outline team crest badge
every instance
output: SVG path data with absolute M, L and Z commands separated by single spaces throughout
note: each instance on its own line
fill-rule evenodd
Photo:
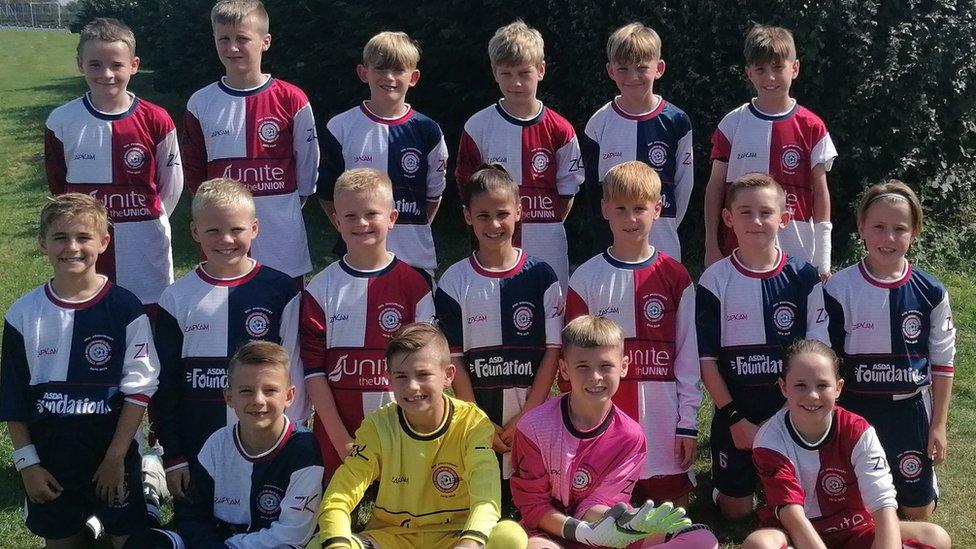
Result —
M 245 324 L 245 330 L 248 335 L 253 338 L 261 338 L 267 335 L 270 329 L 270 316 L 266 310 L 260 309 L 252 309 L 246 313 Z
M 649 164 L 656 169 L 660 169 L 663 168 L 667 160 L 668 154 L 668 148 L 666 144 L 661 142 L 655 142 L 650 144 L 647 154 Z
M 379 315 L 379 323 L 382 330 L 387 333 L 391 334 L 399 329 L 403 322 L 403 314 L 400 306 L 396 304 L 386 304 L 381 309 Z
M 576 492 L 582 492 L 588 489 L 593 480 L 593 473 L 584 466 L 582 466 L 573 474 L 572 481 L 572 490 Z
M 548 169 L 552 161 L 552 155 L 547 149 L 536 149 L 532 151 L 531 162 L 531 166 L 533 171 L 537 174 L 542 174 Z
M 281 129 L 277 120 L 273 118 L 266 118 L 258 122 L 258 136 L 261 141 L 268 145 L 272 145 L 278 140 Z
M 918 478 L 921 474 L 923 469 L 923 462 L 919 454 L 914 452 L 909 452 L 899 456 L 898 468 L 901 475 L 906 479 L 910 480 Z
M 402 172 L 406 175 L 413 175 L 420 169 L 421 163 L 421 156 L 419 150 L 412 148 L 403 150 L 400 161 L 400 165 Z
M 847 484 L 842 474 L 834 470 L 828 470 L 821 477 L 820 482 L 822 490 L 828 495 L 832 497 L 838 497 L 843 495 L 847 490 Z
M 913 310 L 903 314 L 902 322 L 901 326 L 903 335 L 907 342 L 912 343 L 917 342 L 922 330 L 922 318 L 919 312 Z
M 534 309 L 530 303 L 522 302 L 516 304 L 513 314 L 513 324 L 515 328 L 520 335 L 525 335 L 532 328 L 534 313 Z
M 783 149 L 781 160 L 782 167 L 785 172 L 794 172 L 799 166 L 802 159 L 802 151 L 797 145 L 786 145 Z
M 84 355 L 86 359 L 92 367 L 92 369 L 98 370 L 111 360 L 112 356 L 112 338 L 104 335 L 95 335 L 85 339 Z
M 269 516 L 274 516 L 278 514 L 280 510 L 280 506 L 282 498 L 282 491 L 277 487 L 269 485 L 265 485 L 260 490 L 257 495 L 256 501 L 258 510 L 262 515 Z
M 772 318 L 776 329 L 782 332 L 789 332 L 793 327 L 795 322 L 796 310 L 795 305 L 789 302 L 781 302 L 774 307 Z
M 643 315 L 646 321 L 653 324 L 659 323 L 662 319 L 665 313 L 665 298 L 659 294 L 652 294 L 645 299 L 642 309 Z
M 436 489 L 443 494 L 451 494 L 456 491 L 460 482 L 460 478 L 454 467 L 450 465 L 444 464 L 434 468 L 432 475 L 432 481 Z
M 125 147 L 122 154 L 123 164 L 127 171 L 134 172 L 141 170 L 146 164 L 149 156 L 147 147 L 140 143 L 132 143 Z

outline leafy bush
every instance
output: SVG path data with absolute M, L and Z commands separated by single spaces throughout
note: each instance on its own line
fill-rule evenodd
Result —
M 366 92 L 354 74 L 363 42 L 380 29 L 402 29 L 422 43 L 421 80 L 409 101 L 441 123 L 453 150 L 465 118 L 499 96 L 489 72 L 486 45 L 495 28 L 518 17 L 541 30 L 547 42 L 548 73 L 541 87 L 542 99 L 573 121 L 580 132 L 590 114 L 616 92 L 605 73 L 604 43 L 611 30 L 631 20 L 640 20 L 659 31 L 668 68 L 657 89 L 689 113 L 695 126 L 697 188 L 683 231 L 690 260 L 697 261 L 701 244 L 701 192 L 709 173 L 710 136 L 721 115 L 748 99 L 752 92 L 742 74 L 742 40 L 753 21 L 785 26 L 794 30 L 802 70 L 792 93 L 825 120 L 841 155 L 830 174 L 837 251 L 848 254 L 855 198 L 865 186 L 895 176 L 918 189 L 933 220 L 950 227 L 973 211 L 976 176 L 976 25 L 976 0 L 907 0 L 901 3 L 864 0 L 761 2 L 742 0 L 660 0 L 652 4 L 641 0 L 523 2 L 510 0 L 362 2 L 343 0 L 268 1 L 272 24 L 273 45 L 265 69 L 297 83 L 310 93 L 319 118 L 326 119 L 361 100 Z M 156 85 L 162 89 L 191 91 L 221 73 L 209 39 L 208 0 L 162 0 L 150 3 L 133 0 L 83 0 L 82 18 L 105 12 L 120 15 L 138 30 L 141 56 L 156 70 Z M 580 206 L 570 220 L 571 238 L 586 238 Z M 927 240 L 937 246 L 948 246 L 956 231 Z

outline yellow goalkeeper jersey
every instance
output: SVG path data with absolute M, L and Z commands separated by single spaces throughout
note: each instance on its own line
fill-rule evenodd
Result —
M 376 479 L 379 483 L 377 499 L 367 530 L 384 529 L 388 532 L 456 531 L 459 539 L 468 538 L 484 543 L 500 516 L 500 474 L 496 455 L 492 448 L 493 426 L 485 414 L 474 404 L 444 396 L 446 413 L 442 424 L 430 434 L 413 431 L 397 404 L 389 404 L 367 416 L 355 435 L 354 449 L 335 473 L 326 490 L 319 516 L 320 538 L 323 548 L 352 547 L 350 513 L 359 502 L 368 486 Z

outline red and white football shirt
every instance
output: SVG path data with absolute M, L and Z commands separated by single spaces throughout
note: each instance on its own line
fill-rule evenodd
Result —
M 183 188 L 180 152 L 172 119 L 163 108 L 133 96 L 129 109 L 121 113 L 106 113 L 96 110 L 87 94 L 55 109 L 47 119 L 45 137 L 45 166 L 49 190 L 54 195 L 72 192 L 86 194 L 102 201 L 113 224 L 109 249 L 98 257 L 97 270 L 119 285 L 133 292 L 144 305 L 156 303 L 163 289 L 174 281 L 169 216 L 176 206 Z
M 193 193 L 207 179 L 222 177 L 239 181 L 253 193 L 261 231 L 252 243 L 250 254 L 261 263 L 294 277 L 307 273 L 312 269 L 302 211 L 302 198 L 313 194 L 317 177 L 319 154 L 313 113 L 306 96 L 297 86 L 270 77 L 263 85 L 242 91 L 219 81 L 196 91 L 188 101 L 184 129 L 184 168 L 187 184 Z

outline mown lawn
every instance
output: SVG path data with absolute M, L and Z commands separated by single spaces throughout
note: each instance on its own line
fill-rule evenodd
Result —
M 0 48 L 7 56 L 0 69 L 0 243 L 0 312 L 4 312 L 15 298 L 48 278 L 48 266 L 36 247 L 36 216 L 46 193 L 42 165 L 42 134 L 45 117 L 53 108 L 86 90 L 74 62 L 75 37 L 63 33 L 0 30 Z M 949 462 L 939 469 L 942 495 L 935 520 L 945 526 L 960 548 L 976 547 L 976 406 L 976 382 L 972 368 L 976 357 L 976 284 L 971 273 L 942 272 L 937 272 L 949 286 L 959 332 L 956 382 L 949 431 Z M 5 433 L 0 436 L 0 547 L 40 547 L 42 542 L 25 531 L 20 508 L 23 496 L 20 478 L 10 463 L 10 445 Z M 726 524 L 717 521 L 709 494 L 711 490 L 708 472 L 707 425 L 705 421 L 697 466 L 699 489 L 691 510 L 696 520 L 710 523 L 723 542 L 734 548 L 752 526 L 748 523 Z M 445 207 L 435 225 L 442 265 L 448 265 L 463 255 L 466 243 L 453 207 Z M 305 213 L 317 271 L 333 259 L 328 252 L 336 236 L 314 204 L 307 205 Z M 178 272 L 183 273 L 195 263 L 196 254 L 189 241 L 187 203 L 185 195 L 172 220 Z M 145 75 L 134 77 L 133 91 L 168 108 L 179 125 L 186 97 L 156 94 L 147 88 Z M 332 113 L 319 113 L 322 119 Z

